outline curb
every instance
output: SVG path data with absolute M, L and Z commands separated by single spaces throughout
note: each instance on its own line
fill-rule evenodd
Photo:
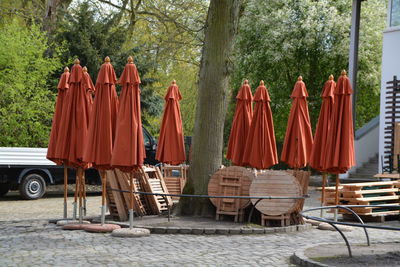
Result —
M 305 255 L 304 252 L 308 249 L 312 248 L 316 246 L 314 243 L 313 245 L 307 246 L 294 252 L 294 253 L 290 258 L 290 263 L 297 265 L 295 266 L 315 267 L 333 267 L 330 265 L 328 265 L 312 260 Z M 318 246 L 331 244 L 333 243 L 320 243 L 322 244 L 318 244 Z
M 285 233 L 300 232 L 312 229 L 314 228 L 308 224 L 306 225 L 295 225 L 283 227 L 273 227 L 268 228 L 260 227 L 253 227 L 231 228 L 225 228 L 195 227 L 193 228 L 185 226 L 186 227 L 171 227 L 173 226 L 165 227 L 159 227 L 140 225 L 134 225 L 134 227 L 145 228 L 149 230 L 153 234 L 175 234 L 208 235 L 259 235 L 281 233 Z M 108 223 L 114 223 L 120 225 L 122 228 L 129 227 L 129 225 L 125 223 L 107 222 Z
M 192 227 L 184 226 L 180 227 L 172 226 L 155 226 L 137 225 L 133 225 L 133 227 L 144 228 L 149 230 L 153 234 L 170 234 L 211 235 L 260 235 L 280 233 L 289 233 L 306 231 L 314 228 L 309 223 L 302 225 L 294 225 L 283 227 L 250 227 L 232 228 L 228 228 L 220 227 L 222 228 L 202 227 Z M 128 228 L 130 223 L 107 220 L 104 222 L 107 224 L 114 224 L 118 225 L 122 228 Z M 49 220 L 49 223 L 55 223 L 55 220 Z M 95 218 L 92 222 L 96 222 Z

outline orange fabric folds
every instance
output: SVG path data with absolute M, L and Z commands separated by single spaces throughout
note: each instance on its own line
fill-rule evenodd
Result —
M 252 100 L 253 98 L 251 90 L 247 80 L 246 80 L 240 89 L 236 97 L 236 108 L 232 124 L 228 145 L 226 158 L 231 160 L 235 165 L 239 166 L 243 166 L 243 155 L 245 148 L 245 141 L 248 135 L 250 128 L 252 118 L 253 114 L 252 105 Z
M 274 129 L 272 114 L 270 106 L 270 98 L 267 89 L 262 80 L 254 96 L 255 108 L 249 132 L 246 142 L 243 159 L 243 164 L 251 166 L 258 169 L 265 169 L 278 163 Z
M 92 163 L 94 168 L 103 170 L 111 168 L 111 159 L 115 134 L 115 129 L 117 117 L 118 101 L 117 94 L 115 88 L 116 77 L 114 69 L 107 56 L 105 63 L 101 67 L 97 79 L 95 87 L 96 95 L 94 102 L 89 129 L 89 139 L 84 158 L 86 162 Z
M 286 131 L 281 159 L 282 161 L 287 163 L 291 168 L 302 168 L 306 166 L 309 161 L 313 143 L 313 140 L 307 100 L 308 94 L 305 84 L 300 76 L 294 87 L 291 97 L 293 99 Z
M 338 80 L 334 93 L 335 97 L 331 120 L 331 126 L 328 135 L 327 140 L 325 168 L 328 172 L 337 174 L 346 172 L 355 165 L 354 142 L 353 122 L 352 115 L 352 104 L 351 100 L 352 88 L 349 80 L 345 73 L 342 73 Z
M 68 81 L 70 74 L 69 69 L 66 67 L 63 74 L 61 76 L 57 87 L 58 91 L 56 102 L 55 110 L 53 118 L 47 154 L 46 158 L 53 161 L 59 165 L 63 162 L 56 158 L 56 154 L 57 138 L 61 121 L 62 112 L 63 106 L 67 92 L 67 90 L 69 87 Z
M 84 67 L 83 70 L 84 70 L 83 83 L 84 88 L 86 91 L 86 95 L 88 99 L 88 101 L 91 105 L 90 106 L 90 112 L 92 107 L 93 101 L 93 96 L 95 92 L 95 87 L 89 74 L 87 71 L 86 67 Z
M 160 135 L 156 155 L 156 159 L 161 162 L 174 165 L 177 165 L 185 162 L 186 157 L 184 143 L 184 138 L 181 115 L 179 102 L 182 98 L 177 85 L 174 80 L 169 87 L 167 93 L 165 97 L 165 107 L 160 131 Z
M 120 100 L 115 139 L 111 162 L 113 166 L 127 172 L 131 171 L 142 165 L 145 157 L 145 151 L 144 147 L 141 117 L 140 98 L 140 88 L 139 90 L 140 79 L 135 65 L 132 58 L 132 61 L 126 65 L 118 83 L 122 85 L 122 91 L 120 96 Z
M 316 129 L 313 146 L 310 159 L 310 166 L 319 171 L 324 172 L 324 164 L 326 160 L 326 153 L 327 139 L 331 121 L 331 118 L 334 101 L 334 91 L 336 84 L 334 81 L 333 76 L 325 83 L 321 97 L 323 99 Z
M 86 96 L 86 92 L 83 86 L 83 71 L 80 64 L 76 63 L 72 68 L 69 80 L 69 88 L 63 106 L 58 137 L 57 138 L 57 144 L 55 157 L 66 166 L 87 168 L 89 165 L 83 161 L 84 148 L 87 142 L 89 114 L 89 104 Z

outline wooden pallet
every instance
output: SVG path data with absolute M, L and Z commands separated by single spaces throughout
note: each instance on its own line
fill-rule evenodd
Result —
M 182 194 L 184 186 L 185 186 L 187 180 L 188 174 L 188 167 L 190 166 L 173 166 L 167 165 L 161 167 L 161 171 L 163 175 L 165 184 L 170 194 Z M 175 176 L 173 175 L 173 171 L 175 171 L 179 172 L 179 176 Z M 179 197 L 172 196 L 172 200 L 179 200 Z
M 384 205 L 388 206 L 391 205 L 400 206 L 400 183 L 396 181 L 387 181 L 385 182 L 357 183 L 349 184 L 342 184 L 339 190 L 339 204 L 346 205 Z M 352 209 L 359 215 L 388 215 L 399 214 L 399 209 L 379 207 L 356 207 Z M 334 187 L 329 187 L 326 196 L 326 205 L 334 205 L 335 201 L 334 194 Z M 350 212 L 344 210 L 340 210 L 339 213 L 346 214 L 350 214 Z

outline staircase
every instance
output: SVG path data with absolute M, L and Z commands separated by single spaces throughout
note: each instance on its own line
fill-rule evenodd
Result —
M 361 167 L 357 168 L 355 172 L 349 174 L 349 180 L 356 182 L 357 181 L 365 181 L 378 180 L 373 176 L 378 173 L 379 173 L 378 167 L 379 168 L 378 158 L 378 154 L 375 155 L 375 156 L 371 158 L 368 162 L 364 163 Z

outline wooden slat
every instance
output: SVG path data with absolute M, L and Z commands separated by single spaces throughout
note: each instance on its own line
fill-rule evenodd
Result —
M 118 218 L 122 221 L 126 221 L 128 218 L 124 201 L 123 200 L 121 193 L 117 191 L 109 190 L 106 192 L 110 199 L 110 204 L 114 204 L 117 212 Z M 109 186 L 109 189 L 111 188 L 116 189 L 120 189 L 119 185 L 116 179 L 115 172 L 111 170 L 112 171 L 108 170 L 107 173 L 107 182 Z M 111 202 L 111 198 L 112 196 L 112 200 Z
M 297 197 L 302 195 L 302 190 L 301 186 L 296 177 L 285 171 L 275 171 L 269 170 L 265 172 L 260 174 L 259 174 L 255 180 L 254 179 L 250 187 L 250 196 L 286 196 L 290 197 L 295 196 Z M 275 216 L 279 215 L 286 214 L 293 212 L 296 208 L 298 204 L 298 200 L 294 199 L 276 199 L 272 200 L 262 200 L 256 205 L 256 209 L 260 211 L 263 214 Z M 278 186 L 278 188 L 282 188 L 281 190 L 277 190 L 271 187 L 275 185 L 286 185 L 283 187 Z M 252 199 L 253 204 L 258 200 Z

